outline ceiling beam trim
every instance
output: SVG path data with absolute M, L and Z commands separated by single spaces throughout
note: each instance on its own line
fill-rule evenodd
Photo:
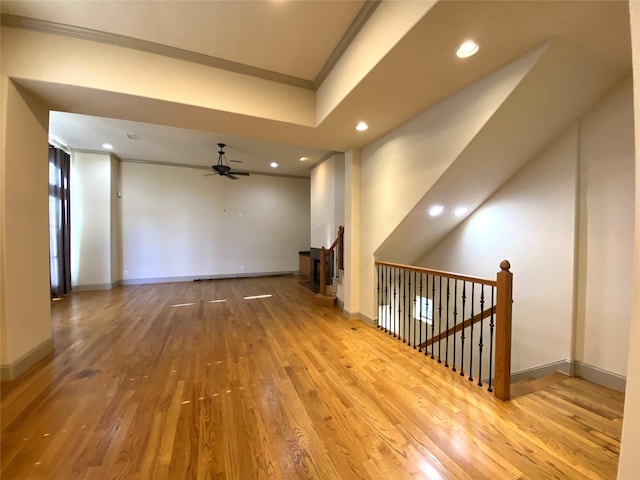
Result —
M 320 86 L 338 62 L 344 53 L 348 48 L 381 2 L 381 0 L 367 0 L 354 19 L 336 47 L 335 47 L 315 79 L 314 84 L 316 89 Z

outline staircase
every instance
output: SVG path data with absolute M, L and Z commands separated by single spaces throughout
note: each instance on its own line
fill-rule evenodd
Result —
M 329 249 L 321 248 L 320 269 L 320 292 L 314 296 L 314 304 L 321 306 L 325 306 L 334 307 L 337 299 L 337 287 L 342 281 L 342 277 L 344 270 L 344 226 L 339 226 L 337 237 Z M 331 284 L 327 285 L 326 277 L 327 273 L 326 262 L 333 250 L 337 252 L 336 259 L 336 269 L 335 267 L 336 276 L 332 277 Z

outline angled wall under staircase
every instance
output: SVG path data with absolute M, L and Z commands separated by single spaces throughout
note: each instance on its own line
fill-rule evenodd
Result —
M 368 308 L 374 295 L 373 285 L 367 284 L 374 274 L 367 272 L 374 259 L 418 265 L 481 276 L 493 276 L 503 258 L 512 260 L 514 276 L 514 372 L 564 359 L 578 360 L 575 350 L 585 350 L 585 361 L 594 346 L 576 347 L 576 330 L 591 328 L 578 323 L 575 292 L 578 287 L 578 223 L 577 213 L 580 148 L 587 143 L 580 135 L 593 135 L 593 128 L 583 131 L 578 120 L 621 80 L 584 51 L 558 37 L 505 66 L 399 128 L 395 132 L 364 149 L 362 155 L 361 309 L 365 317 L 376 317 Z M 615 141 L 610 134 L 604 140 L 607 148 L 626 162 L 620 171 L 633 172 L 633 125 L 630 117 L 630 87 L 626 93 L 629 113 L 620 107 L 609 122 L 622 132 Z M 495 192 L 512 183 L 516 178 L 507 207 L 516 221 L 506 225 L 499 211 L 478 210 Z M 477 231 L 491 230 L 503 234 L 500 253 L 490 244 L 482 244 L 459 228 L 462 223 L 473 224 Z M 510 238 L 526 256 L 519 265 L 510 257 Z M 436 202 L 445 205 L 445 213 L 438 218 L 428 217 L 427 208 Z M 622 374 L 618 364 L 623 363 L 627 352 L 620 353 L 619 360 L 605 362 L 613 374 Z M 454 217 L 451 210 L 460 204 L 470 208 L 464 216 Z M 519 274 L 536 268 L 534 279 L 519 282 Z M 625 332 L 629 321 L 625 318 L 608 332 Z M 632 226 L 620 238 L 623 249 L 632 237 Z M 447 245 L 452 230 L 456 232 L 454 248 Z M 529 222 L 529 214 L 545 221 Z M 624 185 L 622 189 L 633 194 L 633 186 Z M 603 141 L 596 133 L 591 143 Z M 526 318 L 517 319 L 521 311 L 527 311 Z M 623 268 L 622 277 L 632 276 Z M 603 369 L 604 362 L 594 366 Z M 542 155 L 542 162 L 533 162 Z

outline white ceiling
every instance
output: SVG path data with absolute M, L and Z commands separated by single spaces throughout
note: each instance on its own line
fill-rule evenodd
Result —
M 365 0 L 317 1 L 255 0 L 227 1 L 99 0 L 69 0 L 24 1 L 2 0 L 2 13 L 6 13 L 106 32 L 178 48 L 313 81 L 353 20 L 364 4 Z
M 329 151 L 319 149 L 222 134 L 123 120 L 60 112 L 50 112 L 50 139 L 56 144 L 71 146 L 74 150 L 97 151 L 107 151 L 101 148 L 103 143 L 111 143 L 114 147 L 113 151 L 123 160 L 128 160 L 207 167 L 218 162 L 218 143 L 225 143 L 225 156 L 233 170 L 253 172 L 265 172 L 280 175 L 309 176 L 310 167 L 325 157 Z M 270 167 L 271 162 L 279 163 L 276 169 Z M 137 136 L 137 140 L 130 139 L 128 135 Z M 300 157 L 308 157 L 303 162 Z
M 237 168 L 274 173 L 267 165 L 274 160 L 280 163 L 279 173 L 308 176 L 310 166 L 332 151 L 341 151 L 366 145 L 474 81 L 555 36 L 561 36 L 585 49 L 616 76 L 631 72 L 628 6 L 627 1 L 477 1 L 440 1 L 421 18 L 316 127 L 307 127 L 235 114 L 230 122 L 218 122 L 214 132 L 208 124 L 188 124 L 190 130 L 176 128 L 178 120 L 170 127 L 78 115 L 85 112 L 77 105 L 88 105 L 82 91 L 34 82 L 24 84 L 42 98 L 70 113 L 53 115 L 50 130 L 61 142 L 75 149 L 98 150 L 103 142 L 113 143 L 115 153 L 122 158 L 205 165 L 215 162 L 218 142 L 229 144 L 227 158 L 244 161 Z M 358 13 L 370 8 L 373 2 L 269 0 L 253 1 L 1 1 L 3 25 L 13 25 L 17 16 L 41 21 L 24 28 L 59 30 L 69 35 L 87 38 L 88 33 L 103 41 L 123 39 L 135 48 L 166 46 L 169 55 L 194 53 L 196 61 L 211 61 L 224 68 L 315 90 L 347 41 L 367 17 Z M 462 62 L 453 55 L 458 44 L 469 37 L 477 39 L 482 47 L 477 56 Z M 362 135 L 352 128 L 358 119 L 366 119 L 372 127 Z M 138 135 L 139 141 L 128 140 L 126 133 Z M 308 162 L 299 162 L 299 156 L 311 157 Z M 113 99 L 105 97 L 101 104 L 108 105 Z M 217 118 L 231 120 L 223 111 Z

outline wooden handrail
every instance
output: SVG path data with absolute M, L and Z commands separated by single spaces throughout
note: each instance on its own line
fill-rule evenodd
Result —
M 422 348 L 429 346 L 451 335 L 471 326 L 488 317 L 495 312 L 495 308 L 493 307 L 488 309 L 487 309 L 482 312 L 477 314 L 454 327 L 449 328 L 448 330 L 437 335 L 420 344 L 419 347 Z
M 390 267 L 423 273 L 454 279 L 473 282 L 474 283 L 482 284 L 495 287 L 498 283 L 497 280 L 486 279 L 455 273 L 430 269 L 422 267 L 406 265 L 389 262 L 379 261 L 375 261 L 375 265 L 389 266 Z
M 503 260 L 495 280 L 479 278 L 461 274 L 390 262 L 374 261 L 378 271 L 378 310 L 382 306 L 389 307 L 389 317 L 382 313 L 383 323 L 378 319 L 378 327 L 420 350 L 438 345 L 438 357 L 440 357 L 440 344 L 442 340 L 475 324 L 486 318 L 491 316 L 491 343 L 489 351 L 489 390 L 500 400 L 509 400 L 510 394 L 513 277 L 508 260 Z M 412 322 L 421 322 L 424 318 L 420 312 L 420 319 L 414 315 L 411 320 L 411 301 L 417 302 L 418 294 L 416 277 L 419 276 L 419 293 L 421 300 L 423 293 L 423 275 L 426 275 L 428 288 L 429 276 L 433 276 L 432 285 L 433 299 L 430 301 L 435 302 L 435 278 L 440 277 L 439 311 L 442 311 L 442 279 L 446 278 L 446 331 L 435 334 L 433 323 L 431 330 L 432 338 L 428 339 L 428 329 L 424 338 L 420 327 L 420 339 L 416 338 L 417 324 Z M 449 305 L 449 279 L 454 279 L 454 322 L 456 314 L 456 303 L 458 296 L 458 281 L 462 282 L 462 307 L 464 312 L 466 281 L 471 283 L 471 301 L 474 306 L 474 289 L 476 285 L 482 286 L 480 297 L 481 312 L 472 316 L 450 328 Z M 482 386 L 483 372 L 482 373 L 483 337 L 480 331 L 479 355 L 480 359 L 477 370 L 478 386 Z M 491 287 L 491 302 L 489 308 L 485 309 L 484 285 Z M 448 367 L 449 341 L 447 340 L 443 359 L 444 365 Z M 456 371 L 456 344 L 454 336 L 452 369 Z M 398 310 L 393 325 L 392 306 Z M 401 275 L 397 273 L 403 271 L 414 272 L 414 275 Z M 405 297 L 408 293 L 409 300 L 408 313 Z M 464 365 L 464 354 L 460 361 L 460 366 Z M 470 363 L 469 368 L 469 380 L 472 380 Z M 472 328 L 470 344 L 474 343 Z M 403 318 L 407 315 L 406 322 L 401 320 L 401 309 Z M 402 284 L 402 291 L 395 290 Z M 462 336 L 462 348 L 464 348 L 464 336 Z M 413 330 L 413 341 L 410 337 Z M 473 355 L 470 349 L 467 354 Z
M 330 252 L 331 252 L 337 248 L 338 268 L 340 271 L 344 266 L 343 261 L 344 239 L 344 227 L 339 225 L 337 238 L 328 249 L 321 247 L 320 258 L 320 295 L 326 296 L 326 259 Z

